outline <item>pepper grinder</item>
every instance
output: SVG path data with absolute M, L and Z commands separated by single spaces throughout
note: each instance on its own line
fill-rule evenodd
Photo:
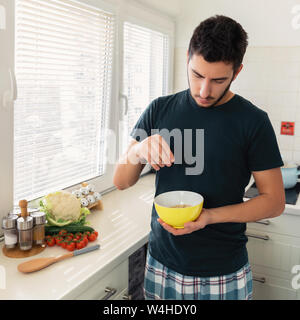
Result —
M 29 250 L 32 248 L 33 236 L 33 219 L 32 217 L 28 215 L 27 206 L 27 201 L 25 200 L 19 200 L 19 205 L 21 209 L 21 215 L 17 220 L 17 226 L 19 234 L 19 244 L 20 250 Z

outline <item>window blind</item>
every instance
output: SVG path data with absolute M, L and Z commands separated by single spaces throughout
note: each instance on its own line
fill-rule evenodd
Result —
M 15 104 L 14 119 L 14 200 L 16 205 L 20 199 L 32 200 L 55 190 L 59 190 L 98 176 L 105 174 L 105 131 L 108 125 L 111 93 L 112 64 L 115 26 L 114 14 L 73 0 L 16 0 L 16 17 L 15 66 L 18 90 L 18 98 Z
M 127 22 L 124 22 L 124 85 L 123 83 L 124 92 L 128 99 L 128 111 L 124 120 L 123 151 L 127 147 L 130 137 L 130 132 L 143 111 L 149 104 L 154 99 L 160 96 L 166 95 L 168 90 L 169 50 L 169 36 L 151 29 Z

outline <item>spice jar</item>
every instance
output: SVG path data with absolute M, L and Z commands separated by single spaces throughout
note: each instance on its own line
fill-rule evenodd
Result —
M 15 248 L 18 242 L 18 235 L 16 227 L 16 222 L 18 218 L 18 216 L 16 215 L 10 215 L 8 216 L 3 218 L 2 223 L 2 227 L 4 231 L 4 243 L 6 248 L 9 249 Z
M 20 209 L 16 208 L 13 209 L 8 213 L 8 217 L 12 215 L 17 215 L 19 218 L 20 213 Z
M 20 250 L 29 250 L 32 248 L 33 236 L 33 219 L 30 215 L 26 217 L 19 217 L 17 220 L 17 226 L 19 234 L 19 244 Z
M 34 212 L 29 215 L 33 218 L 33 240 L 34 244 L 41 245 L 45 244 L 44 243 L 45 237 L 45 229 L 46 217 L 44 212 Z

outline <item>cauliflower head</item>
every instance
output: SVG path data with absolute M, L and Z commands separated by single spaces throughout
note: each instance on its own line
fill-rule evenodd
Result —
M 79 199 L 73 194 L 69 192 L 65 191 L 56 191 L 58 192 L 51 193 L 45 196 L 40 203 L 41 209 L 46 213 L 46 217 L 49 225 L 63 226 L 72 223 L 76 222 L 80 224 L 85 224 L 85 216 L 91 212 L 86 208 L 81 208 L 81 203 Z

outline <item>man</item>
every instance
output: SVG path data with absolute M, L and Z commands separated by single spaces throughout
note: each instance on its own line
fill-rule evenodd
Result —
M 174 190 L 187 190 L 200 193 L 204 198 L 204 208 L 197 220 L 186 224 L 183 229 L 175 229 L 160 220 L 153 206 L 145 276 L 145 299 L 252 299 L 252 276 L 246 246 L 247 239 L 245 232 L 247 222 L 279 216 L 285 209 L 285 196 L 280 168 L 283 164 L 278 147 L 275 134 L 267 114 L 247 100 L 230 90 L 230 85 L 237 77 L 243 66 L 242 62 L 248 43 L 247 34 L 238 22 L 224 16 L 214 16 L 204 21 L 196 28 L 190 41 L 187 57 L 187 69 L 189 89 L 175 94 L 155 99 L 143 113 L 132 132 L 133 139 L 127 151 L 120 159 L 115 169 L 114 184 L 121 190 L 135 185 L 147 160 L 156 171 L 156 196 L 161 193 Z M 192 166 L 185 161 L 176 164 L 176 143 L 168 143 L 161 134 L 153 134 L 152 129 L 166 129 L 171 130 L 177 128 L 183 133 L 185 129 L 192 129 L 193 135 L 189 142 L 193 150 L 199 146 L 199 142 L 195 141 L 196 130 L 203 129 L 204 137 L 203 153 L 204 157 L 204 169 L 198 174 L 188 175 L 186 169 Z M 252 173 L 260 195 L 243 203 L 244 191 L 249 182 Z M 147 137 L 141 137 L 138 129 L 146 131 Z

